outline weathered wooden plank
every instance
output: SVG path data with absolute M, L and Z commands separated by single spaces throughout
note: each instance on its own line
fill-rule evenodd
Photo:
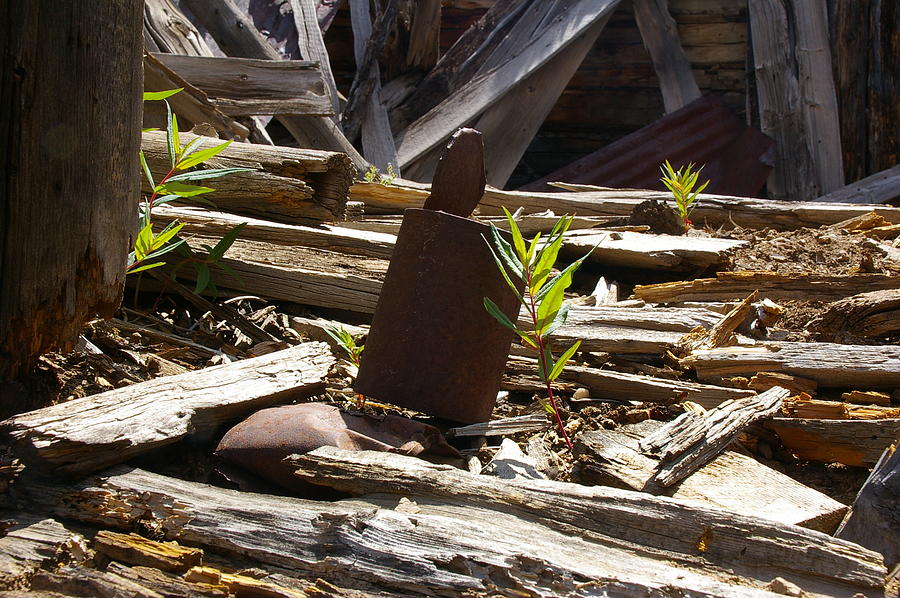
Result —
M 834 560 L 837 540 L 821 533 L 701 506 L 691 502 L 604 487 L 590 487 L 546 480 L 498 480 L 398 455 L 368 451 L 352 453 L 324 446 L 310 453 L 289 458 L 300 478 L 357 494 L 387 493 L 409 497 L 428 497 L 435 500 L 460 501 L 474 507 L 502 510 L 526 518 L 537 516 L 547 525 L 564 532 L 578 530 L 579 535 L 590 538 L 600 534 L 643 546 L 645 550 L 663 550 L 689 557 L 701 553 L 708 566 L 733 567 L 738 576 L 752 571 L 760 577 L 782 575 L 803 587 L 816 577 L 821 581 L 847 578 L 848 568 L 857 571 L 859 556 L 851 556 L 852 544 L 840 549 L 841 556 Z M 698 550 L 697 532 L 709 540 Z M 823 552 L 814 556 L 805 552 L 814 545 Z M 884 571 L 876 555 L 874 572 Z M 884 580 L 866 576 L 878 588 Z M 857 572 L 850 575 L 861 582 Z M 874 555 L 866 551 L 866 559 Z
M 897 500 L 900 495 L 900 453 L 897 449 L 900 444 L 900 435 L 897 440 L 885 449 L 853 503 L 849 511 L 835 534 L 836 537 L 859 543 L 884 555 L 887 568 L 892 569 L 900 560 L 900 505 Z
M 816 199 L 817 202 L 831 203 L 876 204 L 895 203 L 900 197 L 900 163 L 892 168 L 879 172 L 835 190 Z
M 900 277 L 880 274 L 859 274 L 843 276 L 828 276 L 809 274 L 800 277 L 761 271 L 737 271 L 733 272 L 718 272 L 715 278 L 705 278 L 647 285 L 636 285 L 634 291 L 636 297 L 650 303 L 667 303 L 687 301 L 729 301 L 740 300 L 757 289 L 761 296 L 776 300 L 810 300 L 829 301 L 841 299 L 857 294 L 861 288 L 876 290 L 900 288 Z
M 566 11 L 544 28 L 539 38 L 526 46 L 514 57 L 498 68 L 474 79 L 467 85 L 457 89 L 446 99 L 404 130 L 398 137 L 398 165 L 403 168 L 415 159 L 438 145 L 447 138 L 459 127 L 477 116 L 506 93 L 516 83 L 528 77 L 597 21 L 612 11 L 619 0 L 587 0 L 570 3 Z
M 711 460 L 726 448 L 744 428 L 762 419 L 768 418 L 777 413 L 783 401 L 789 394 L 788 390 L 777 386 L 757 396 L 724 402 L 714 409 L 700 414 L 689 410 L 638 443 L 642 452 L 659 455 L 661 460 L 651 481 L 665 487 L 670 486 L 688 477 Z
M 631 525 L 626 532 L 665 543 L 668 538 L 647 527 L 643 505 L 665 501 L 671 516 L 687 534 L 686 541 L 668 540 L 689 552 L 706 524 L 716 534 L 705 558 L 731 551 L 731 537 L 742 547 L 749 544 L 748 564 L 760 555 L 767 565 L 755 577 L 718 573 L 711 565 L 661 562 L 646 553 L 636 555 L 620 542 L 590 531 L 559 531 L 545 515 L 560 519 L 554 510 L 522 518 L 491 507 L 445 499 L 436 504 L 420 500 L 409 509 L 395 509 L 397 498 L 386 498 L 382 506 L 369 501 L 322 502 L 255 494 L 250 501 L 245 493 L 169 478 L 138 470 L 120 468 L 67 487 L 34 481 L 28 484 L 29 499 L 61 515 L 92 524 L 128 530 L 139 517 L 159 524 L 167 538 L 254 560 L 297 575 L 339 580 L 346 585 L 391 592 L 432 594 L 488 593 L 498 586 L 547 597 L 583 591 L 586 579 L 591 590 L 630 594 L 664 594 L 676 590 L 694 596 L 775 597 L 758 588 L 775 575 L 783 575 L 816 596 L 861 592 L 874 597 L 883 583 L 884 570 L 876 554 L 847 542 L 791 526 L 776 526 L 778 536 L 786 539 L 783 547 L 762 535 L 773 536 L 770 524 L 760 527 L 754 520 L 709 509 L 701 510 L 678 501 L 637 495 L 637 512 L 618 517 Z M 616 512 L 616 498 L 636 493 L 593 490 L 565 502 L 591 506 L 567 509 L 567 517 L 591 526 L 602 517 L 590 515 L 595 504 Z M 686 512 L 704 522 L 687 527 Z M 500 486 L 512 483 L 494 479 L 480 483 Z M 732 518 L 739 517 L 742 529 L 733 532 Z M 553 495 L 545 492 L 543 502 L 553 502 Z M 422 462 L 411 460 L 419 471 Z M 810 573 L 801 572 L 809 564 Z
M 235 167 L 252 168 L 252 171 L 233 174 L 215 180 L 211 185 L 216 190 L 206 196 L 221 210 L 288 223 L 343 220 L 349 186 L 354 176 L 352 166 L 346 156 L 333 152 L 251 144 L 233 144 L 205 164 L 211 167 Z M 160 181 L 170 169 L 165 134 L 160 131 L 143 132 L 142 149 L 156 181 Z M 187 144 L 197 136 L 183 132 L 180 137 L 182 143 Z M 221 142 L 211 138 L 204 140 L 203 147 L 211 147 Z M 150 191 L 149 183 L 144 179 L 144 193 Z
M 775 418 L 762 425 L 778 433 L 787 448 L 801 459 L 828 463 L 835 462 L 858 467 L 871 467 L 876 464 L 883 452 L 894 440 L 900 432 L 900 419 L 866 420 L 838 420 Z
M 24 512 L 4 512 L 4 518 L 14 522 L 8 527 L 4 526 L 3 533 L 0 537 L 0 588 L 12 588 L 21 587 L 31 578 L 34 573 L 45 565 L 55 564 L 59 553 L 63 548 L 76 535 L 60 523 L 52 519 Z
M 668 0 L 635 0 L 634 5 L 635 18 L 645 46 L 649 51 L 655 70 L 660 82 L 666 113 L 670 113 L 701 97 L 701 93 L 694 78 L 691 66 L 681 45 L 676 24 L 668 9 Z
M 152 46 L 148 50 L 157 52 L 161 51 L 184 55 L 203 56 L 213 56 L 212 52 L 195 26 L 191 23 L 171 0 L 145 0 L 143 21 L 144 39 L 145 47 Z
M 278 61 L 225 57 L 187 56 L 155 52 L 154 57 L 207 94 L 214 105 L 224 113 L 234 116 L 265 114 L 298 114 L 317 116 L 327 116 L 333 114 L 331 103 L 326 93 L 321 71 L 317 63 L 305 61 Z
M 818 340 L 839 340 L 842 334 L 847 333 L 869 337 L 891 337 L 900 332 L 900 318 L 898 312 L 900 308 L 900 288 L 888 290 L 865 292 L 832 303 L 809 323 L 808 328 L 819 333 Z
M 337 114 L 340 110 L 339 97 L 331 67 L 329 55 L 324 43 L 322 32 L 318 20 L 315 0 L 289 0 L 298 37 L 298 46 L 303 59 L 319 63 L 332 108 L 332 113 Z
M 824 343 L 778 342 L 749 347 L 728 347 L 696 351 L 682 360 L 682 364 L 695 369 L 700 381 L 713 382 L 723 377 L 753 374 L 763 371 L 783 372 L 815 380 L 821 389 L 826 387 L 877 388 L 892 388 L 900 385 L 900 346 L 871 346 Z
M 813 489 L 808 487 L 744 454 L 729 450 L 724 452 L 683 481 L 669 488 L 663 488 L 650 482 L 659 462 L 642 454 L 638 448 L 638 439 L 662 426 L 661 422 L 648 420 L 639 424 L 629 425 L 613 430 L 602 429 L 579 435 L 574 441 L 581 468 L 581 479 L 586 482 L 698 501 L 710 506 L 782 523 L 796 525 L 832 534 L 846 510 L 846 506 Z
M 889 222 L 900 223 L 900 209 L 881 205 L 867 206 L 848 204 L 782 201 L 701 194 L 692 217 L 695 223 L 716 227 L 737 225 L 745 228 L 791 230 L 803 227 L 817 228 L 875 211 Z M 504 206 L 512 212 L 521 207 L 527 215 L 551 210 L 557 214 L 575 214 L 579 216 L 596 216 L 621 217 L 630 215 L 636 205 L 649 199 L 671 202 L 671 194 L 660 191 L 604 188 L 594 186 L 559 183 L 560 187 L 574 190 L 567 192 L 537 192 L 505 191 L 487 187 L 479 205 L 481 215 L 500 215 Z M 356 183 L 351 188 L 351 199 L 365 203 L 367 214 L 398 214 L 409 207 L 421 207 L 430 193 L 430 185 L 397 178 L 390 186 L 371 183 Z
M 13 448 L 23 461 L 68 475 L 80 475 L 125 461 L 134 456 L 177 441 L 191 434 L 202 435 L 213 433 L 218 426 L 249 412 L 293 398 L 309 396 L 324 389 L 324 379 L 334 359 L 326 344 L 313 342 L 239 362 L 156 379 L 15 416 L 0 422 L 0 429 L 12 439 Z
M 609 266 L 620 266 L 682 271 L 687 270 L 701 269 L 724 262 L 729 254 L 747 242 L 731 239 L 659 235 L 630 232 L 604 232 L 598 231 L 567 231 L 561 254 L 580 256 L 592 249 L 588 261 Z
M 748 4 L 761 130 L 776 140 L 775 168 L 769 178 L 767 188 L 770 196 L 777 199 L 810 200 L 820 195 L 809 137 L 809 129 L 801 107 L 801 94 L 796 72 L 796 62 L 789 32 L 790 23 L 783 0 L 751 0 Z
M 257 241 L 289 247 L 306 247 L 353 255 L 390 260 L 397 235 L 373 232 L 326 224 L 315 227 L 279 223 L 193 207 L 164 205 L 154 209 L 154 214 L 165 220 L 177 220 L 185 225 L 185 231 L 209 238 L 220 237 L 239 223 L 247 223 L 240 235 L 241 240 Z

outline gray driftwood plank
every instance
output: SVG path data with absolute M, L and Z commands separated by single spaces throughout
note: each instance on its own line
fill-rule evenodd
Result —
M 730 444 L 744 428 L 755 422 L 772 416 L 778 412 L 783 401 L 790 393 L 787 389 L 776 386 L 756 396 L 724 402 L 716 408 L 701 414 L 693 411 L 688 411 L 641 441 L 639 445 L 643 452 L 661 456 L 661 461 L 651 481 L 662 486 L 669 486 L 689 476 L 710 461 Z
M 324 389 L 324 378 L 335 359 L 325 343 L 311 342 L 255 358 L 149 381 L 21 414 L 0 422 L 0 430 L 12 438 L 14 451 L 26 462 L 69 475 L 80 475 L 126 461 L 132 457 L 177 441 L 191 434 L 210 435 L 221 425 L 256 410 L 295 398 L 307 397 Z

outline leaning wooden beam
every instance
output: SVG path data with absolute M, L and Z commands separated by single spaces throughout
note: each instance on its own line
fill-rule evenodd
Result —
M 295 26 L 298 37 L 298 45 L 302 58 L 320 64 L 327 93 L 332 109 L 332 113 L 337 114 L 340 110 L 340 101 L 331 67 L 329 54 L 325 46 L 321 28 L 319 24 L 315 0 L 289 0 Z
M 338 221 L 343 219 L 349 186 L 354 176 L 352 166 L 346 156 L 333 152 L 251 144 L 233 144 L 206 164 L 217 167 L 237 167 L 254 168 L 252 172 L 241 172 L 217 179 L 210 185 L 216 190 L 205 196 L 221 210 L 271 220 L 291 223 L 304 222 Z M 170 169 L 165 133 L 160 131 L 143 132 L 142 148 L 157 183 Z M 182 144 L 187 144 L 197 136 L 183 132 L 180 137 Z M 205 139 L 202 147 L 211 147 L 221 142 L 214 139 Z M 149 183 L 144 179 L 144 193 L 150 192 Z
M 763 271 L 736 271 L 732 272 L 718 272 L 715 278 L 705 278 L 647 285 L 637 285 L 634 289 L 634 296 L 650 303 L 668 303 L 688 301 L 735 301 L 744 299 L 749 293 L 758 290 L 761 296 L 775 300 L 808 300 L 831 301 L 845 298 L 857 294 L 860 289 L 879 290 L 900 288 L 900 277 L 880 274 L 861 274 L 842 276 L 805 275 L 793 276 Z
M 662 424 L 651 419 L 637 424 L 624 426 L 614 430 L 601 429 L 579 435 L 575 440 L 575 452 L 579 459 L 581 480 L 586 483 L 618 487 L 690 500 L 698 500 L 710 506 L 782 523 L 796 525 L 832 534 L 846 510 L 846 506 L 739 452 L 725 451 L 673 488 L 667 489 L 650 483 L 659 462 L 641 453 L 637 442 L 645 433 L 659 428 Z
M 820 195 L 809 136 L 809 129 L 801 105 L 800 85 L 797 78 L 795 57 L 792 50 L 796 46 L 790 42 L 790 21 L 782 0 L 751 0 L 748 5 L 761 130 L 776 140 L 775 167 L 768 181 L 768 193 L 772 198 L 808 201 Z
M 782 201 L 702 194 L 692 216 L 695 223 L 718 227 L 771 228 L 785 230 L 834 224 L 853 217 L 866 214 L 874 210 L 889 222 L 900 223 L 900 208 L 882 206 L 867 206 L 850 204 Z M 671 194 L 660 191 L 625 189 L 613 189 L 580 185 L 564 185 L 572 191 L 564 192 L 533 192 L 509 191 L 487 188 L 479 206 L 479 212 L 484 215 L 498 215 L 504 206 L 512 212 L 521 207 L 525 213 L 537 213 L 551 210 L 557 214 L 576 214 L 580 216 L 599 216 L 628 217 L 638 203 L 651 199 L 671 202 Z M 356 183 L 351 189 L 351 199 L 365 203 L 367 214 L 398 214 L 409 207 L 421 207 L 430 193 L 430 185 L 397 179 L 388 186 L 371 183 Z
M 212 52 L 197 29 L 174 4 L 173 0 L 145 0 L 143 21 L 144 39 L 145 48 L 149 51 L 158 52 L 168 52 L 176 54 L 199 56 L 213 56 Z
M 467 85 L 451 93 L 449 97 L 404 130 L 398 137 L 398 165 L 403 168 L 417 158 L 438 145 L 458 128 L 476 117 L 505 94 L 513 85 L 529 76 L 580 35 L 589 29 L 594 23 L 608 14 L 618 5 L 618 0 L 580 0 L 570 4 L 567 11 L 545 28 L 538 39 L 533 40 L 516 55 L 501 66 L 473 80 Z
M 522 494 L 502 490 L 519 486 L 469 475 L 459 495 L 476 484 L 492 494 L 481 498 L 487 509 L 472 508 L 468 500 L 442 500 L 440 505 L 419 500 L 412 513 L 396 508 L 397 499 L 384 499 L 382 507 L 371 501 L 322 502 L 255 494 L 250 501 L 246 493 L 170 478 L 134 469 L 119 468 L 69 486 L 29 480 L 27 499 L 60 515 L 90 524 L 128 530 L 140 519 L 153 518 L 168 539 L 241 557 L 300 576 L 321 577 L 380 591 L 420 594 L 490 593 L 498 586 L 537 596 L 569 595 L 585 590 L 584 579 L 591 590 L 661 595 L 675 591 L 688 595 L 746 598 L 772 595 L 757 589 L 777 575 L 799 584 L 810 596 L 874 594 L 882 587 L 885 572 L 878 555 L 854 544 L 800 528 L 765 522 L 672 500 L 613 490 L 585 489 L 582 495 L 556 498 L 556 493 L 531 490 L 526 496 L 542 498 L 537 505 L 549 505 L 543 512 L 523 517 L 505 513 L 507 506 L 495 502 L 510 497 L 518 507 Z M 626 547 L 632 536 L 683 549 L 682 563 L 657 560 L 645 550 L 637 555 Z M 748 567 L 761 563 L 760 571 L 735 579 L 736 573 L 723 574 L 702 560 L 721 561 L 742 552 Z M 405 458 L 415 472 L 444 474 L 444 468 Z M 697 552 L 695 539 L 708 528 L 712 540 L 704 556 Z M 599 526 L 627 537 L 625 545 L 594 531 Z M 569 519 L 587 529 L 559 531 L 560 519 Z M 671 537 L 652 527 L 659 522 L 673 530 Z M 610 511 L 619 515 L 607 525 L 602 519 Z M 386 480 L 379 493 L 398 486 Z M 565 505 L 565 514 L 557 514 L 559 505 Z
M 755 422 L 772 416 L 778 412 L 784 399 L 790 394 L 788 390 L 777 386 L 755 397 L 724 402 L 716 408 L 701 414 L 694 411 L 688 411 L 639 442 L 640 450 L 646 454 L 660 455 L 661 459 L 651 481 L 664 487 L 670 486 L 686 478 L 708 463 L 728 446 L 743 429 Z
M 896 441 L 885 449 L 859 493 L 836 533 L 836 537 L 859 543 L 884 555 L 886 564 L 890 570 L 900 561 L 900 502 L 900 449 L 900 435 Z
M 543 480 L 497 480 L 404 456 L 370 451 L 353 452 L 324 447 L 305 455 L 288 457 L 302 479 L 356 494 L 386 493 L 438 502 L 460 503 L 495 513 L 503 511 L 527 520 L 534 517 L 556 530 L 599 541 L 609 537 L 634 545 L 659 556 L 666 554 L 689 567 L 689 559 L 701 554 L 707 566 L 732 568 L 737 575 L 754 575 L 761 579 L 783 576 L 802 586 L 811 588 L 817 582 L 829 585 L 839 581 L 879 588 L 883 583 L 883 569 L 879 555 L 813 531 L 701 506 L 685 501 L 622 490 Z M 698 549 L 698 537 L 702 539 L 703 547 Z
M 795 47 L 801 112 L 806 122 L 810 152 L 818 189 L 817 195 L 827 194 L 844 186 L 844 174 L 838 110 L 830 49 L 828 11 L 826 4 L 818 0 L 796 0 L 790 4 L 793 14 L 793 33 L 796 37 Z
M 324 377 L 335 360 L 326 344 L 313 342 L 239 362 L 156 379 L 15 416 L 0 422 L 0 430 L 11 438 L 13 449 L 24 462 L 72 476 L 80 475 L 122 462 L 161 446 L 174 443 L 189 435 L 211 435 L 217 427 L 244 414 L 287 400 L 309 396 L 324 389 Z
M 730 388 L 672 379 L 666 379 L 648 376 L 581 366 L 567 366 L 558 380 L 565 383 L 587 387 L 592 398 L 604 398 L 625 401 L 637 401 L 668 404 L 683 401 L 695 402 L 706 408 L 713 408 L 724 401 L 755 395 L 752 390 Z M 537 360 L 514 357 L 507 362 L 505 376 L 500 388 L 515 390 L 526 388 L 538 390 L 543 389 L 543 383 L 537 376 Z
M 233 0 L 220 0 L 214 3 L 203 0 L 185 0 L 185 4 L 210 33 L 224 53 L 230 56 L 280 61 L 281 57 L 259 33 L 248 15 L 239 8 Z M 368 164 L 329 117 L 308 117 L 288 115 L 280 115 L 279 119 L 302 146 L 340 152 L 349 156 L 357 170 L 365 171 Z
M 226 114 L 234 116 L 283 114 L 300 114 L 310 116 L 327 116 L 333 114 L 331 103 L 325 91 L 319 64 L 307 61 L 278 61 L 224 57 L 189 56 L 161 53 L 156 52 L 153 56 L 195 86 L 203 90 L 217 108 Z
M 900 346 L 869 346 L 826 343 L 776 342 L 749 347 L 728 347 L 697 351 L 681 360 L 682 365 L 696 369 L 699 381 L 714 382 L 724 377 L 756 374 L 763 371 L 776 371 L 815 380 L 820 387 L 878 388 L 894 388 L 900 385 Z
M 877 173 L 833 191 L 816 199 L 817 202 L 832 203 L 871 204 L 879 204 L 892 203 L 900 199 L 900 164 L 891 168 Z
M 900 419 L 864 420 L 839 420 L 775 418 L 762 424 L 777 433 L 787 448 L 801 459 L 828 463 L 835 462 L 858 467 L 871 467 L 876 464 L 883 452 L 900 434 Z
M 666 113 L 670 113 L 701 97 L 701 93 L 693 75 L 690 64 L 681 45 L 676 24 L 668 11 L 668 0 L 635 0 L 634 5 L 635 18 L 645 46 L 650 54 L 660 85 Z

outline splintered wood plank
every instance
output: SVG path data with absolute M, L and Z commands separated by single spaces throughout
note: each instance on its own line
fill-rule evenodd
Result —
M 93 548 L 111 559 L 130 564 L 156 568 L 166 571 L 184 571 L 201 563 L 203 553 L 200 549 L 181 546 L 174 542 L 159 542 L 145 538 L 135 533 L 124 534 L 101 530 L 95 535 Z
M 122 462 L 161 446 L 174 443 L 191 434 L 211 434 L 221 425 L 256 410 L 295 398 L 306 397 L 324 390 L 324 377 L 335 360 L 326 344 L 311 342 L 255 358 L 167 377 L 159 378 L 15 416 L 0 422 L 0 429 L 11 437 L 14 450 L 24 462 L 69 475 L 80 475 Z
M 836 533 L 836 537 L 855 542 L 882 553 L 889 568 L 900 562 L 900 526 L 898 520 L 900 509 L 900 453 L 897 449 L 900 444 L 900 435 L 897 440 L 885 449 Z
M 206 196 L 219 210 L 288 223 L 334 221 L 343 219 L 349 186 L 354 176 L 352 165 L 345 155 L 324 151 L 240 143 L 231 145 L 205 164 L 203 168 L 251 168 L 250 172 L 240 172 L 216 179 L 211 185 L 215 190 Z M 142 148 L 153 176 L 158 183 L 170 169 L 165 131 L 151 131 L 143 133 Z M 219 139 L 205 138 L 202 147 L 207 148 L 223 143 Z M 189 133 L 180 133 L 180 140 L 184 145 L 197 137 Z M 144 193 L 151 191 L 148 181 L 144 180 Z
M 154 57 L 207 94 L 214 105 L 224 113 L 234 116 L 269 114 L 296 114 L 326 116 L 334 114 L 330 99 L 326 92 L 321 70 L 318 63 L 306 61 L 277 61 L 229 57 L 191 56 L 163 53 L 153 53 Z
M 869 559 L 875 575 L 884 570 L 877 555 L 850 544 L 838 548 L 835 539 L 821 533 L 700 505 L 693 502 L 604 487 L 592 487 L 546 480 L 499 480 L 399 455 L 370 452 L 351 452 L 325 446 L 308 454 L 289 457 L 300 478 L 358 494 L 385 493 L 403 496 L 422 504 L 416 497 L 428 498 L 432 504 L 444 501 L 514 515 L 522 519 L 537 517 L 548 526 L 589 538 L 611 537 L 638 546 L 652 553 L 660 550 L 686 557 L 702 554 L 707 566 L 732 568 L 737 575 L 751 574 L 765 580 L 780 575 L 800 585 L 810 587 L 813 578 L 828 586 L 837 578 L 847 579 L 848 565 L 856 584 L 863 580 L 858 568 L 860 558 Z M 868 582 L 880 588 L 884 579 L 866 575 Z M 824 553 L 814 555 L 806 552 L 814 547 Z
M 777 432 L 785 446 L 801 459 L 828 463 L 835 462 L 853 466 L 871 467 L 877 462 L 885 448 L 889 446 L 900 432 L 900 419 L 862 420 L 833 420 L 781 418 L 775 418 L 763 424 L 768 428 Z
M 11 588 L 20 587 L 26 583 L 36 571 L 46 564 L 56 564 L 58 552 L 76 535 L 54 519 L 41 517 L 30 513 L 4 511 L 3 517 L 14 522 L 11 526 L 5 529 L 0 537 L 0 588 Z
M 648 420 L 639 424 L 624 426 L 615 430 L 599 430 L 582 434 L 575 439 L 576 453 L 579 457 L 582 468 L 582 477 L 585 482 L 641 491 L 683 499 L 701 501 L 706 505 L 786 524 L 792 524 L 831 534 L 848 508 L 844 505 L 747 456 L 734 451 L 725 451 L 687 478 L 669 488 L 664 488 L 651 482 L 659 462 L 641 453 L 638 447 L 639 439 L 659 428 L 662 422 Z
M 759 420 L 769 418 L 778 412 L 784 399 L 790 394 L 788 390 L 777 386 L 757 396 L 725 402 L 714 409 L 703 413 L 688 411 L 639 442 L 642 452 L 659 456 L 661 460 L 652 479 L 654 483 L 666 487 L 686 478 L 708 462 L 727 447 L 743 429 Z
M 803 377 L 816 381 L 820 387 L 893 388 L 900 386 L 900 346 L 870 346 L 821 343 L 779 342 L 749 347 L 725 347 L 716 349 L 696 351 L 682 360 L 683 365 L 694 368 L 700 381 L 714 382 L 723 377 L 754 374 L 761 371 L 775 371 Z
M 568 505 L 562 518 L 554 508 L 524 517 L 509 513 L 507 505 L 494 503 L 496 496 L 506 499 L 505 482 L 467 474 L 466 480 L 501 488 L 499 494 L 480 502 L 444 499 L 436 504 L 417 499 L 418 508 L 412 513 L 398 509 L 396 496 L 383 505 L 366 500 L 324 502 L 255 494 L 250 501 L 246 493 L 175 479 L 129 468 L 119 468 L 66 487 L 36 480 L 28 483 L 29 497 L 37 505 L 82 522 L 128 530 L 138 518 L 158 524 L 167 538 L 273 566 L 292 575 L 356 582 L 375 592 L 435 594 L 490 593 L 500 584 L 537 596 L 571 595 L 585 589 L 580 580 L 590 580 L 590 590 L 656 595 L 678 592 L 702 597 L 731 596 L 742 598 L 773 596 L 760 588 L 774 576 L 782 576 L 809 590 L 809 596 L 844 595 L 859 591 L 873 596 L 883 584 L 884 570 L 879 556 L 853 544 L 800 528 L 767 523 L 674 500 L 612 490 L 582 489 L 583 496 L 561 498 Z M 749 569 L 760 559 L 766 564 L 756 573 L 741 574 L 717 568 L 706 560 L 719 558 L 719 553 L 739 553 L 744 546 Z M 690 553 L 682 555 L 656 549 L 661 558 L 634 542 L 630 535 L 654 543 L 678 545 Z M 668 537 L 652 528 L 665 512 L 684 536 Z M 416 474 L 445 469 L 408 457 Z M 693 546 L 707 528 L 712 537 L 703 556 Z M 625 542 L 597 533 L 594 528 L 610 528 L 630 537 Z M 602 523 L 607 510 L 623 513 L 612 525 Z M 667 504 L 647 524 L 648 505 Z M 630 510 L 617 507 L 619 497 L 634 495 Z M 556 505 L 555 492 L 532 493 Z M 565 518 L 588 527 L 578 531 L 561 523 Z M 379 492 L 396 486 L 391 480 Z M 514 504 L 523 502 L 512 493 Z M 594 505 L 603 506 L 594 516 Z
M 856 295 L 860 289 L 879 290 L 900 288 L 900 277 L 880 274 L 859 274 L 843 276 L 834 276 L 807 274 L 801 276 L 762 271 L 717 272 L 716 277 L 647 285 L 635 285 L 634 296 L 649 303 L 668 303 L 688 301 L 731 301 L 744 299 L 749 293 L 758 290 L 761 296 L 776 300 L 811 300 L 830 301 Z
M 566 233 L 562 253 L 572 256 L 576 255 L 581 256 L 594 247 L 587 261 L 610 266 L 637 267 L 651 269 L 676 270 L 690 270 L 707 267 L 724 262 L 730 253 L 748 242 L 728 239 L 646 234 L 631 232 L 573 231 Z

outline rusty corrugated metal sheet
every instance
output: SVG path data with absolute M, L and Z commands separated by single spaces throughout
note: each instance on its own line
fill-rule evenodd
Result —
M 774 164 L 774 140 L 745 124 L 715 96 L 705 96 L 637 131 L 539 180 L 524 186 L 523 190 L 554 190 L 546 183 L 556 181 L 621 188 L 664 189 L 660 181 L 660 164 L 667 159 L 676 168 L 690 162 L 704 166 L 702 177 L 711 181 L 705 192 L 726 195 L 753 197 L 759 192 Z

